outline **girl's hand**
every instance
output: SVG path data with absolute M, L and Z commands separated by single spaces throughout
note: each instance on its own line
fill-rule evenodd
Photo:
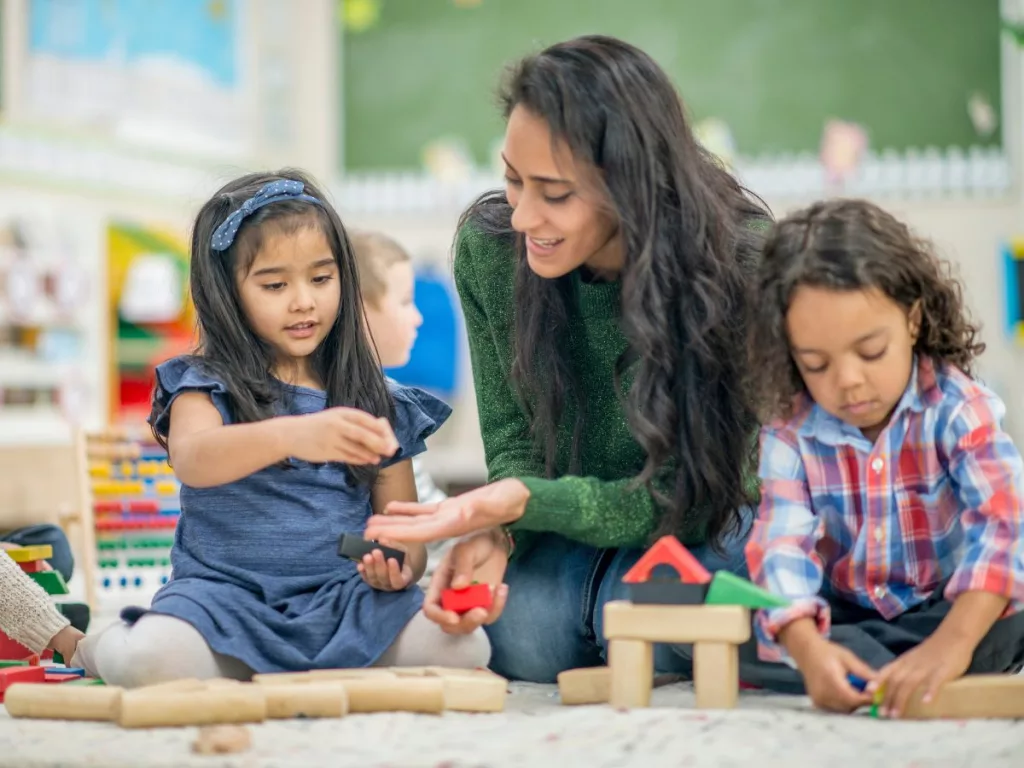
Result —
M 508 596 L 508 586 L 502 582 L 508 561 L 508 554 L 504 540 L 504 535 L 499 529 L 474 534 L 455 544 L 445 555 L 437 567 L 425 596 L 423 610 L 427 618 L 435 622 L 448 634 L 468 634 L 485 624 L 493 624 L 500 616 Z M 474 576 L 491 585 L 493 598 L 490 610 L 475 608 L 461 615 L 451 611 L 445 611 L 441 606 L 441 593 L 448 588 L 461 589 L 467 587 L 473 582 Z
M 287 455 L 313 463 L 335 462 L 357 465 L 379 464 L 382 459 L 394 455 L 399 446 L 390 424 L 386 418 L 378 418 L 358 409 L 342 407 L 332 407 L 316 413 L 282 418 Z
M 413 572 L 409 562 L 409 556 L 405 557 L 403 566 L 399 568 L 398 561 L 394 558 L 385 559 L 383 552 L 379 549 L 375 549 L 363 557 L 357 568 L 364 580 L 373 588 L 382 591 L 399 591 L 407 588 L 413 582 Z M 380 541 L 387 546 L 393 546 L 390 542 Z
M 390 502 L 385 508 L 384 515 L 370 516 L 366 529 L 365 537 L 377 540 L 382 537 L 405 541 L 426 542 L 454 538 L 511 523 L 523 516 L 530 492 L 519 479 L 507 478 L 435 504 L 423 504 L 411 502 Z
M 933 635 L 919 645 L 904 653 L 881 669 L 876 680 L 869 685 L 869 691 L 882 690 L 879 712 L 880 716 L 895 718 L 902 716 L 911 697 L 918 689 L 923 687 L 922 702 L 930 702 L 942 684 L 962 676 L 970 666 L 974 649 L 969 643 L 945 643 L 938 635 Z

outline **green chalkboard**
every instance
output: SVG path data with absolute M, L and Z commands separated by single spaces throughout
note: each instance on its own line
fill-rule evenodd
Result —
M 694 118 L 720 117 L 730 125 L 740 154 L 748 155 L 817 149 L 825 120 L 835 117 L 865 124 L 873 149 L 998 144 L 999 132 L 985 139 L 975 133 L 966 106 L 972 93 L 983 94 L 998 110 L 1000 94 L 999 0 L 480 0 L 466 8 L 456 0 L 376 0 L 380 9 L 376 23 L 361 32 L 342 28 L 343 156 L 347 170 L 421 168 L 423 146 L 441 137 L 464 140 L 478 164 L 488 164 L 492 145 L 503 131 L 493 95 L 503 67 L 526 53 L 580 34 L 597 33 L 616 35 L 646 50 L 671 74 Z

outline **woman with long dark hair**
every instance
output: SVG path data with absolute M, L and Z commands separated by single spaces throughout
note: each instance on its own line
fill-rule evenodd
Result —
M 386 515 L 371 517 L 366 535 L 416 541 L 465 536 L 438 569 L 424 611 L 452 633 L 487 625 L 493 648 L 492 669 L 513 678 L 549 683 L 563 669 L 603 663 L 602 605 L 622 594 L 621 577 L 658 535 L 675 534 L 709 568 L 745 572 L 742 551 L 756 496 L 756 417 L 746 390 L 744 354 L 752 273 L 770 215 L 696 141 L 673 83 L 651 58 L 628 43 L 593 35 L 554 45 L 514 66 L 504 87 L 506 189 L 480 197 L 464 214 L 457 232 L 454 271 L 466 321 L 490 484 L 436 505 L 390 504 Z M 494 606 L 459 615 L 440 609 L 441 590 L 468 582 L 473 571 L 496 584 Z M 656 668 L 687 672 L 688 655 L 665 648 L 656 655 Z

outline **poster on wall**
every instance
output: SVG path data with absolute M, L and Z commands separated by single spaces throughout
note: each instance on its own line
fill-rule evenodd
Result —
M 123 222 L 112 222 L 108 228 L 108 293 L 110 325 L 112 329 L 110 371 L 110 412 L 113 423 L 131 424 L 143 421 L 149 416 L 155 366 L 166 359 L 190 350 L 193 344 L 195 320 L 194 310 L 188 295 L 188 250 L 184 240 L 172 232 L 155 227 Z
M 27 48 L 22 87 L 24 117 L 100 134 L 147 148 L 224 158 L 241 155 L 251 149 L 241 64 L 240 27 L 240 0 L 27 0 Z

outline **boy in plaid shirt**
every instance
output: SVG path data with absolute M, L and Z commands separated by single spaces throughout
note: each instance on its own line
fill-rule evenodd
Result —
M 883 714 L 898 718 L 915 690 L 923 686 L 926 701 L 941 684 L 967 673 L 1015 672 L 1024 662 L 1024 476 L 1020 454 L 1000 425 L 1005 409 L 998 397 L 971 376 L 973 359 L 984 349 L 963 305 L 960 287 L 930 249 L 889 214 L 863 201 L 840 200 L 816 204 L 779 222 L 766 246 L 760 274 L 759 319 L 754 326 L 753 350 L 768 421 L 761 438 L 762 504 L 746 551 L 753 580 L 792 601 L 790 606 L 758 612 L 755 627 L 761 661 L 789 663 L 756 666 L 746 680 L 781 690 L 805 690 L 818 707 L 847 712 L 871 701 L 873 692 L 884 685 Z M 849 674 L 869 681 L 864 692 L 851 685 Z

